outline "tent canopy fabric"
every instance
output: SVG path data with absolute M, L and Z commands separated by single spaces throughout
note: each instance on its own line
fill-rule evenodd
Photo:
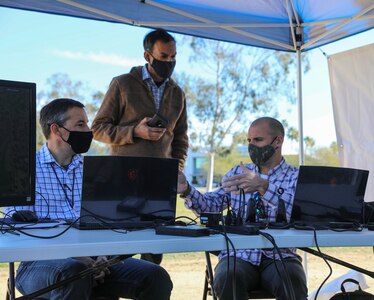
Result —
M 90 19 L 153 28 L 161 27 L 172 32 L 225 41 L 235 43 L 284 51 L 306 51 L 361 32 L 374 28 L 374 0 L 236 0 L 232 1 L 220 0 L 77 0 L 0 0 L 0 6 Z

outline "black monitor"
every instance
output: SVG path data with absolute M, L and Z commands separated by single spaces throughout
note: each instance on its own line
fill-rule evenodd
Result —
M 36 87 L 35 83 L 0 80 L 0 137 L 1 141 L 0 146 L 0 207 L 8 206 L 31 205 L 35 205 L 35 171 L 36 149 Z
M 296 223 L 311 224 L 335 222 L 351 222 L 359 224 L 363 224 L 363 208 L 364 198 L 369 172 L 368 170 L 363 170 L 350 168 L 319 166 L 300 166 L 296 190 L 294 200 L 291 221 Z

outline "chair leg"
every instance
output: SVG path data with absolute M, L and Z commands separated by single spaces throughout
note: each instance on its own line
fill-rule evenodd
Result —
M 205 252 L 206 260 L 206 276 L 205 285 L 207 286 L 206 290 L 204 287 L 204 293 L 205 297 L 208 293 L 209 289 L 214 300 L 217 300 L 213 286 L 213 271 L 209 252 Z M 205 298 L 204 298 L 204 300 L 207 299 Z
M 4 299 L 9 300 L 10 300 L 10 296 L 9 281 L 9 277 L 7 281 L 7 285 L 6 298 Z
M 202 300 L 207 300 L 207 298 L 209 291 L 208 274 L 206 269 L 205 272 L 204 285 L 203 296 Z

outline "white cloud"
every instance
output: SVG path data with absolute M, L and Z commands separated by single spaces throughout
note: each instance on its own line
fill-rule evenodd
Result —
M 111 53 L 105 53 L 83 52 L 75 52 L 67 50 L 54 50 L 52 53 L 57 56 L 60 57 L 73 60 L 87 61 L 92 62 L 103 64 L 107 64 L 126 67 L 131 67 L 135 65 L 142 65 L 144 62 L 140 59 L 134 59 Z

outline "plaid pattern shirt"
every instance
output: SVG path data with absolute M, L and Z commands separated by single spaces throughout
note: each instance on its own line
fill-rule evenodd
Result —
M 50 152 L 46 144 L 37 152 L 36 159 L 36 183 L 35 206 L 19 206 L 11 208 L 9 207 L 4 211 L 10 213 L 15 210 L 31 210 L 35 212 L 39 218 L 64 219 L 74 220 L 79 217 L 80 213 L 82 184 L 83 160 L 81 155 L 75 155 L 69 165 L 65 167 L 58 164 Z
M 253 164 L 246 164 L 245 167 L 270 183 L 267 191 L 262 197 L 262 199 L 268 222 L 275 222 L 277 213 L 278 201 L 281 198 L 284 202 L 288 221 L 290 220 L 298 173 L 298 169 L 287 164 L 284 160 L 267 174 L 260 174 L 258 168 Z M 198 214 L 202 212 L 217 212 L 227 208 L 227 202 L 222 200 L 226 194 L 222 187 L 214 191 L 203 194 L 191 186 L 191 192 L 185 199 L 185 206 Z M 262 254 L 272 259 L 274 255 L 273 250 L 257 249 L 236 249 L 236 257 L 258 266 L 261 262 Z M 245 194 L 245 200 L 241 199 L 240 194 L 236 195 L 232 191 L 229 195 L 232 209 L 237 215 L 239 210 L 239 206 L 241 206 L 240 211 L 245 214 L 247 205 L 255 193 L 251 193 Z M 295 256 L 296 248 L 281 248 L 282 257 Z M 230 177 L 242 173 L 240 166 L 239 164 L 227 173 L 224 177 Z M 219 256 L 219 259 L 227 255 L 227 251 L 222 251 Z M 231 249 L 229 256 L 235 255 Z M 279 260 L 279 255 L 275 253 L 275 258 Z M 245 219 L 245 215 L 243 215 L 243 219 Z
M 158 87 L 150 75 L 147 68 L 147 64 L 142 67 L 142 80 L 145 81 L 149 89 L 152 93 L 154 98 L 156 109 L 158 112 L 161 105 L 162 98 L 166 87 L 166 85 L 169 80 L 170 79 L 167 79 Z

